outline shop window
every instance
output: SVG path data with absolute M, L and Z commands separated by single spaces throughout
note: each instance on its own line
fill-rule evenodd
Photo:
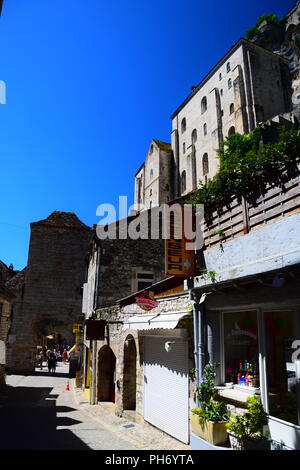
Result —
M 225 368 L 225 382 L 234 384 L 241 387 L 247 387 L 247 389 L 255 389 L 259 387 L 259 373 L 258 350 L 258 332 L 257 311 L 246 311 L 244 312 L 234 312 L 224 313 L 224 346 Z
M 299 313 L 291 311 L 278 311 L 274 312 L 265 312 L 264 316 L 266 351 L 266 366 L 269 408 L 269 414 L 273 416 L 293 424 L 298 424 L 297 390 L 297 382 L 296 369 L 297 349 L 295 340 L 299 339 L 299 331 L 297 331 L 297 325 L 299 325 Z

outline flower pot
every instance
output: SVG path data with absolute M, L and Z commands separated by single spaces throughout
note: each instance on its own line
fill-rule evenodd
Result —
M 227 430 L 229 437 L 230 444 L 232 449 L 237 450 L 270 450 L 270 441 L 267 439 L 260 439 L 256 440 L 247 438 L 236 434 L 229 430 Z
M 223 444 L 228 440 L 228 436 L 225 425 L 226 422 L 218 422 L 206 421 L 202 424 L 199 423 L 199 418 L 196 414 L 191 414 L 191 429 L 194 434 L 207 441 L 214 445 L 218 445 Z

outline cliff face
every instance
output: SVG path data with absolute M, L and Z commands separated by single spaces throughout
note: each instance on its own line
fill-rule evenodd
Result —
M 293 8 L 287 13 L 286 18 L 287 20 L 285 26 L 282 27 L 264 22 L 260 25 L 259 30 L 260 32 L 251 40 L 256 44 L 265 48 L 283 57 L 289 61 L 289 67 L 292 83 L 291 97 L 292 101 L 292 111 L 300 123 L 300 0 L 298 0 Z

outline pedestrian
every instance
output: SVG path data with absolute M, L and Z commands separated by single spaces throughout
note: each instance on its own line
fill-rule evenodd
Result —
M 63 357 L 63 361 L 64 363 L 68 361 L 68 353 L 66 349 L 64 349 L 62 356 Z
M 52 351 L 49 356 L 48 359 L 48 369 L 49 373 L 55 373 L 56 369 L 56 357 L 54 352 Z

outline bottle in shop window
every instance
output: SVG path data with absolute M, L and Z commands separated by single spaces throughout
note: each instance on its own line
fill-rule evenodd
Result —
M 241 370 L 237 375 L 237 384 L 240 384 L 242 375 Z

